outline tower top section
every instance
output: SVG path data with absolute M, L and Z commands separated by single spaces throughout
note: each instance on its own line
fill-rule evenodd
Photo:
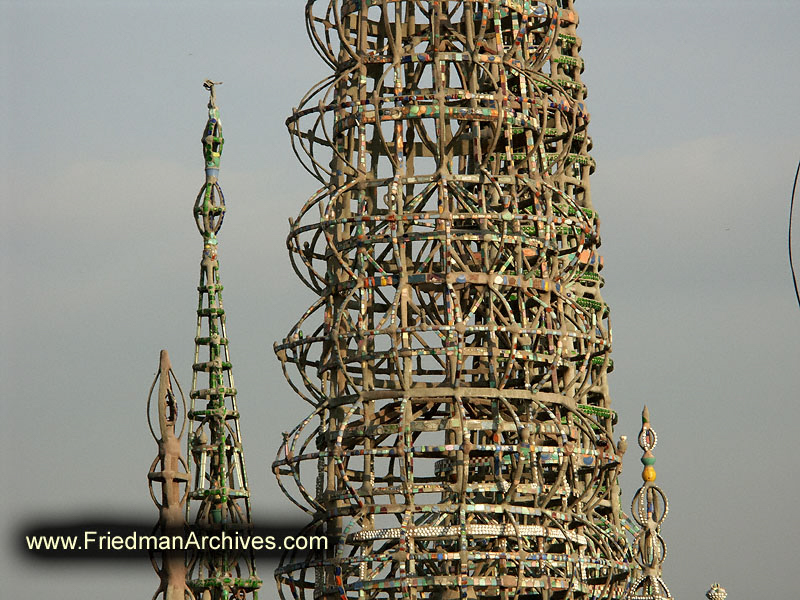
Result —
M 217 177 L 220 164 L 222 149 L 224 142 L 219 114 L 219 110 L 216 104 L 216 98 L 215 87 L 223 82 L 214 82 L 210 80 L 206 80 L 203 85 L 209 92 L 208 113 L 208 119 L 202 140 L 203 144 L 207 176 L 210 175 Z M 208 170 L 217 171 L 209 174 Z
M 225 203 L 221 188 L 218 184 L 219 170 L 224 142 L 220 117 L 216 101 L 215 86 L 222 83 L 206 80 L 203 85 L 209 92 L 208 117 L 202 138 L 206 180 L 197 197 L 194 207 L 194 215 L 197 226 L 207 245 L 216 245 L 216 234 L 221 227 L 225 211 Z

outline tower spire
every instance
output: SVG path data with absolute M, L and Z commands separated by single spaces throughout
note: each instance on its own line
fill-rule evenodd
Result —
M 204 87 L 209 90 L 208 117 L 202 140 L 204 153 L 206 179 L 194 204 L 194 218 L 203 239 L 203 251 L 201 263 L 190 411 L 188 415 L 191 426 L 188 442 L 188 453 L 191 458 L 191 490 L 187 504 L 187 520 L 200 529 L 211 532 L 245 532 L 252 527 L 250 499 L 239 424 L 239 415 L 228 345 L 219 269 L 217 235 L 221 227 L 225 212 L 225 200 L 218 181 L 221 154 L 224 142 L 215 93 L 216 82 L 206 80 Z M 257 577 L 252 551 L 222 549 L 217 551 L 201 550 L 190 561 L 189 586 L 198 600 L 226 600 L 230 598 L 256 598 L 261 582 Z
M 186 502 L 186 487 L 189 481 L 188 466 L 180 451 L 180 442 L 185 424 L 185 402 L 182 390 L 173 373 L 167 351 L 161 349 L 158 371 L 149 392 L 147 408 L 148 424 L 159 449 L 158 455 L 151 465 L 148 475 L 151 496 L 159 511 L 159 529 L 162 534 L 183 534 L 185 525 L 184 514 Z M 160 563 L 152 552 L 153 565 L 160 578 L 160 584 L 153 598 L 162 598 L 166 600 L 184 600 L 187 591 L 185 553 L 181 550 L 167 550 L 162 553 Z M 153 426 L 151 418 L 151 401 L 158 383 L 157 400 L 158 432 Z M 153 481 L 161 484 L 160 497 L 153 490 Z M 180 398 L 173 393 L 173 380 L 180 393 Z M 176 426 L 182 417 L 184 421 L 176 434 Z
M 656 483 L 655 458 L 652 452 L 657 442 L 657 436 L 650 424 L 649 409 L 645 406 L 642 413 L 642 428 L 639 434 L 638 442 L 643 451 L 641 461 L 644 466 L 642 474 L 643 484 L 634 496 L 631 508 L 633 518 L 641 528 L 636 535 L 633 546 L 634 558 L 641 571 L 640 576 L 633 579 L 626 600 L 664 600 L 673 598 L 662 578 L 662 565 L 666 555 L 666 545 L 660 534 L 661 525 L 668 512 L 668 502 L 665 494 Z

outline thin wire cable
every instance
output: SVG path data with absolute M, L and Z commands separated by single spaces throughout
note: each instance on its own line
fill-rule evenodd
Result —
M 792 248 L 792 221 L 794 202 L 798 180 L 798 176 L 800 176 L 800 162 L 798 162 L 798 166 L 795 175 L 790 203 L 789 225 L 788 232 L 788 242 L 789 260 L 792 276 L 795 294 L 798 302 L 798 306 L 800 307 L 800 293 L 798 290 L 797 280 L 793 261 Z

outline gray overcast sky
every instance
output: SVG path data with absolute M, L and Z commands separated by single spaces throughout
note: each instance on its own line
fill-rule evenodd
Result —
M 317 186 L 294 159 L 283 122 L 303 93 L 327 73 L 304 36 L 303 2 L 0 1 L 2 28 L 2 248 L 2 423 L 3 537 L 21 520 L 98 513 L 156 518 L 146 487 L 146 473 L 156 453 L 144 416 L 145 397 L 164 346 L 185 389 L 190 386 L 200 242 L 190 211 L 204 177 L 200 138 L 205 119 L 204 78 L 224 81 L 218 92 L 226 141 L 220 178 L 230 209 L 219 238 L 222 276 L 248 468 L 258 515 L 299 515 L 275 486 L 269 467 L 281 434 L 305 416 L 306 408 L 284 382 L 271 348 L 314 299 L 290 270 L 284 243 L 288 221 Z M 795 1 L 584 1 L 579 4 L 597 173 L 592 178 L 594 204 L 601 214 L 607 284 L 603 296 L 612 306 L 615 370 L 609 381 L 620 422 L 616 433 L 636 437 L 642 403 L 648 403 L 660 443 L 655 451 L 659 481 L 672 502 L 663 530 L 670 551 L 664 572 L 676 598 L 700 599 L 715 579 L 728 588 L 730 600 L 796 597 L 798 514 L 797 424 L 800 312 L 794 302 L 786 254 L 788 200 L 800 148 L 798 94 L 800 4 Z M 157 582 L 149 566 L 57 566 L 23 561 L 3 545 L 3 597 L 106 599 L 112 597 L 150 598 Z M 639 448 L 631 443 L 622 479 L 627 503 L 640 482 Z M 265 598 L 276 598 L 269 565 L 261 562 Z

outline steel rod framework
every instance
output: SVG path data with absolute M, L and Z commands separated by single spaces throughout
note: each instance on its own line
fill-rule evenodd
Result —
M 510 1 L 310 0 L 305 9 L 311 43 L 333 73 L 309 91 L 287 122 L 298 159 L 322 185 L 292 222 L 287 244 L 297 274 L 319 297 L 275 349 L 292 388 L 314 408 L 308 418 L 286 435 L 273 468 L 284 491 L 336 543 L 324 556 L 285 555 L 275 575 L 282 599 L 621 598 L 625 591 L 628 549 L 620 523 L 617 453 L 606 376 L 611 367 L 608 309 L 601 296 L 598 220 L 590 199 L 589 175 L 593 170 L 576 14 L 571 0 Z

